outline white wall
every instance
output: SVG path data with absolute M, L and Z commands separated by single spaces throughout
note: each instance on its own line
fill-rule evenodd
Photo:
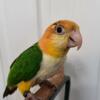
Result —
M 70 75 L 72 84 L 71 87 L 70 100 L 100 100 L 100 95 L 99 97 L 100 89 L 100 79 L 99 75 L 100 71 L 99 65 L 100 67 L 100 49 L 99 40 L 100 34 L 99 36 L 100 30 L 100 15 L 99 11 L 100 7 L 100 1 L 98 0 L 8 0 L 0 0 L 0 81 L 0 100 L 2 100 L 2 95 L 4 88 L 6 84 L 6 80 L 9 69 L 9 67 L 12 61 L 25 49 L 31 45 L 35 42 L 46 27 L 49 24 L 54 21 L 61 19 L 71 19 L 75 21 L 80 25 L 81 31 L 83 38 L 83 44 L 82 48 L 78 52 L 74 49 L 71 50 L 68 55 L 68 58 L 65 65 L 65 74 Z M 12 96 L 8 96 L 7 100 L 19 100 L 20 97 L 22 99 L 19 93 L 18 92 Z M 61 100 L 61 95 L 63 94 L 63 90 L 62 93 L 57 98 L 57 100 Z
M 6 83 L 7 76 L 9 71 L 9 67 L 12 62 L 20 53 L 31 45 L 37 40 L 38 36 L 39 35 L 35 33 L 38 33 L 37 26 L 37 9 L 36 4 L 37 4 L 35 0 L 34 1 L 32 0 L 26 1 L 28 0 L 0 0 L 0 59 L 2 63 L 2 67 L 0 64 L 0 73 L 2 68 L 3 73 L 3 77 L 5 81 L 0 81 L 0 85 L 2 84 L 3 89 L 1 91 L 0 89 L 0 100 L 2 100 L 2 96 Z M 12 96 L 9 96 L 7 100 L 19 100 L 20 96 L 21 98 L 20 94 L 16 94 Z M 4 82 L 5 84 L 2 83 Z M 0 74 L 1 76 L 1 72 Z M 1 89 L 1 85 L 0 88 Z

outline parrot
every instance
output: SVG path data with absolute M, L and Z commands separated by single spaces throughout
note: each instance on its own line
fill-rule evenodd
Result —
M 26 97 L 28 92 L 30 91 L 31 87 L 37 85 L 44 80 L 47 80 L 50 76 L 55 74 L 55 73 L 61 66 L 65 61 L 66 60 L 66 56 L 68 53 L 70 49 L 70 48 L 77 47 L 78 51 L 81 48 L 82 44 L 82 37 L 79 26 L 76 22 L 70 20 L 62 19 L 61 20 L 57 20 L 57 21 L 50 24 L 44 32 L 43 36 L 40 37 L 40 39 L 27 49 L 20 54 L 13 62 L 10 67 L 10 70 L 8 74 L 7 83 L 3 96 L 3 98 L 14 93 L 18 88 L 23 97 Z

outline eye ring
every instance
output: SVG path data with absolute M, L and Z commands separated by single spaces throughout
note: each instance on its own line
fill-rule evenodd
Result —
M 56 33 L 60 34 L 64 34 L 65 32 L 64 27 L 60 25 L 58 26 L 56 26 Z

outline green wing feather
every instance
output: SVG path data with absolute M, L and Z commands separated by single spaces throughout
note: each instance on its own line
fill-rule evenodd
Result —
M 37 73 L 40 68 L 40 64 L 42 60 L 42 52 L 39 47 L 37 42 L 36 44 L 35 44 L 26 50 L 17 58 L 15 60 L 12 64 L 10 68 L 11 68 L 9 73 L 7 82 L 7 86 L 14 86 L 18 84 L 19 82 L 23 81 L 27 81 L 33 78 Z

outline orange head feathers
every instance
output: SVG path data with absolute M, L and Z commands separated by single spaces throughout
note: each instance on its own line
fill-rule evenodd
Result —
M 82 43 L 82 38 L 80 33 L 79 26 L 74 22 L 67 20 L 61 20 L 59 21 L 58 21 L 50 25 L 46 30 L 42 38 L 40 39 L 39 44 L 39 45 L 43 52 L 44 52 L 50 55 L 55 57 L 59 57 L 63 56 L 68 52 L 69 48 L 74 47 L 76 47 L 77 45 L 78 49 L 81 47 Z

